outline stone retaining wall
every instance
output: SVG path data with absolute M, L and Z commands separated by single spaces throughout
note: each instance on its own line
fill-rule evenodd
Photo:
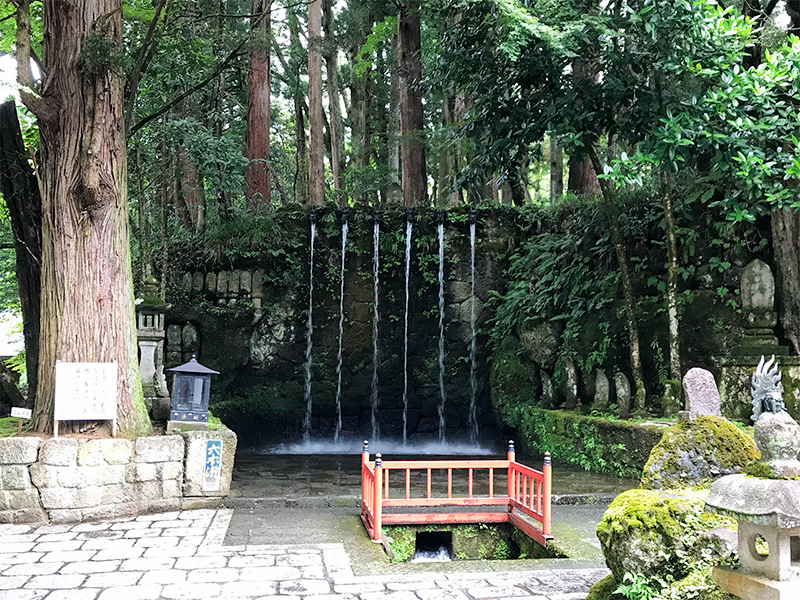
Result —
M 146 513 L 176 510 L 211 502 L 228 494 L 236 444 L 236 434 L 225 428 L 219 430 L 127 439 L 91 439 L 20 437 L 0 438 L 0 523 L 71 523 Z M 223 441 L 220 484 L 216 490 L 204 490 L 205 441 L 213 439 Z

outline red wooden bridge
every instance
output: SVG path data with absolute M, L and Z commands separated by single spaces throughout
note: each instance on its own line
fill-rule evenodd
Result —
M 507 460 L 443 460 L 383 461 L 380 453 L 371 461 L 366 441 L 362 453 L 362 488 L 361 517 L 372 541 L 383 541 L 382 525 L 493 523 L 510 523 L 543 546 L 551 537 L 551 494 L 552 470 L 550 454 L 546 453 L 542 471 L 538 471 L 516 462 L 513 441 L 509 445 Z M 467 495 L 453 495 L 454 472 L 461 477 L 467 476 Z M 432 472 L 440 479 L 441 472 L 446 472 L 446 492 L 432 489 Z M 495 489 L 495 475 L 507 473 L 507 489 L 499 493 Z M 394 472 L 405 477 L 391 477 L 392 481 L 403 482 L 402 492 L 390 487 L 390 474 Z M 479 495 L 473 493 L 476 487 L 486 492 Z M 461 510 L 448 512 L 445 507 L 457 507 Z M 416 512 L 393 512 L 405 508 Z M 471 512 L 464 507 L 476 509 Z M 495 507 L 506 507 L 502 511 Z M 476 479 L 478 471 L 482 476 Z

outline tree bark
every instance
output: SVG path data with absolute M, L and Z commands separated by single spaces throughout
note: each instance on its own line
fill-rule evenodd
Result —
M 26 362 L 29 390 L 27 405 L 32 406 L 36 395 L 39 343 L 41 288 L 41 247 L 42 207 L 39 186 L 28 160 L 14 100 L 0 105 L 0 187 L 8 209 L 14 240 L 17 282 L 23 321 L 23 333 L 26 351 Z
M 601 192 L 599 181 L 591 161 L 588 157 L 580 155 L 574 155 L 569 157 L 568 168 L 568 191 L 581 196 L 587 195 L 592 196 L 598 196 Z
M 600 180 L 601 191 L 605 210 L 609 220 L 609 227 L 620 271 L 620 278 L 623 294 L 623 301 L 626 317 L 626 327 L 628 331 L 630 360 L 634 384 L 636 388 L 635 399 L 636 411 L 641 413 L 645 410 L 646 390 L 643 375 L 635 298 L 632 279 L 628 262 L 622 230 L 619 220 L 620 215 L 613 189 L 607 180 Z M 602 165 L 594 148 L 590 146 L 587 153 L 596 172 L 602 172 Z
M 394 59 L 391 69 L 390 76 L 390 87 L 389 116 L 387 127 L 388 160 L 389 172 L 389 183 L 401 184 L 401 156 L 399 130 L 400 126 L 400 106 L 399 97 L 400 81 L 399 66 L 397 63 L 397 58 L 399 54 L 398 41 L 398 36 L 394 35 L 392 44 Z
M 563 169 L 563 151 L 560 145 L 557 137 L 551 134 L 549 137 L 550 141 L 550 200 L 551 204 L 555 203 L 561 199 L 564 192 Z
M 405 207 L 411 207 L 424 203 L 427 198 L 427 178 L 425 157 L 424 124 L 421 83 L 422 79 L 421 60 L 420 0 L 409 0 L 401 7 L 398 24 L 398 62 L 400 78 L 399 94 L 401 141 L 401 176 Z
M 38 392 L 34 425 L 39 432 L 52 432 L 56 361 L 117 362 L 117 426 L 125 436 L 149 432 L 150 426 L 139 377 L 133 298 L 127 202 L 127 172 L 123 100 L 123 76 L 113 59 L 122 50 L 122 12 L 120 0 L 44 0 L 44 53 L 46 77 L 41 91 L 42 111 L 37 101 L 28 106 L 39 119 L 41 145 L 42 245 L 42 289 Z M 108 51 L 99 57 L 82 56 L 80 49 L 90 40 Z M 80 422 L 64 423 L 64 431 L 80 429 Z
M 338 190 L 343 188 L 342 172 L 343 142 L 343 131 L 338 78 L 338 47 L 333 32 L 333 0 L 324 0 L 323 8 L 325 43 L 325 49 L 328 99 L 329 103 L 329 112 L 331 147 L 331 167 L 334 189 Z
M 324 121 L 322 91 L 321 17 L 321 8 L 322 0 L 311 0 L 308 5 L 308 66 L 309 110 L 309 193 L 308 204 L 314 206 L 323 206 L 325 201 L 324 156 Z
M 249 162 L 246 172 L 246 192 L 249 208 L 255 209 L 262 203 L 270 204 L 270 171 L 267 167 L 270 151 L 270 122 L 271 73 L 270 64 L 271 24 L 270 14 L 272 0 L 251 0 L 251 19 L 253 23 L 251 45 L 249 58 L 250 70 L 250 91 L 248 105 L 246 140 L 246 155 Z
M 790 343 L 794 354 L 800 353 L 800 212 L 786 209 L 773 211 L 771 218 L 771 227 L 777 279 L 778 299 L 778 308 L 784 336 Z

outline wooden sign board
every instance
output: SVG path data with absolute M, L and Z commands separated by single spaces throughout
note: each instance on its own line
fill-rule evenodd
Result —
M 117 414 L 117 363 L 77 363 L 56 361 L 56 371 L 54 414 L 56 436 L 58 421 L 81 420 L 97 421 L 102 420 L 109 420 L 115 423 Z

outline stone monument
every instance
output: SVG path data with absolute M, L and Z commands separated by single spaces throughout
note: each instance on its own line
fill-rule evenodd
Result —
M 631 401 L 631 387 L 627 377 L 623 372 L 619 372 L 614 375 L 615 389 L 617 401 L 618 417 L 625 419 L 630 417 Z
M 683 412 L 688 413 L 688 420 L 692 420 L 699 416 L 721 416 L 720 407 L 720 397 L 714 377 L 712 373 L 702 368 L 691 368 L 683 378 L 683 384 L 686 396 L 687 411 Z M 685 419 L 686 415 L 682 413 L 681 417 Z
M 578 376 L 576 367 L 572 359 L 567 358 L 564 364 L 564 385 L 565 407 L 568 410 L 573 410 L 577 407 L 578 401 Z
M 780 346 L 773 328 L 777 325 L 777 314 L 774 309 L 775 295 L 775 280 L 769 265 L 759 259 L 755 259 L 745 266 L 742 272 L 740 286 L 741 303 L 745 329 L 739 347 L 734 350 L 734 354 L 741 356 L 757 356 L 764 354 L 789 355 L 788 347 Z
M 751 382 L 755 424 L 755 441 L 762 454 L 761 460 L 747 469 L 755 476 L 732 475 L 719 479 L 712 485 L 706 506 L 707 511 L 732 517 L 738 520 L 739 568 L 714 567 L 713 578 L 725 591 L 745 600 L 795 600 L 800 589 L 800 480 L 796 479 L 800 473 L 800 426 L 783 409 L 781 377 L 774 359 L 768 361 L 762 356 Z
M 593 410 L 601 411 L 606 411 L 609 405 L 610 389 L 610 383 L 605 373 L 599 369 L 595 369 L 595 391 L 592 406 Z

